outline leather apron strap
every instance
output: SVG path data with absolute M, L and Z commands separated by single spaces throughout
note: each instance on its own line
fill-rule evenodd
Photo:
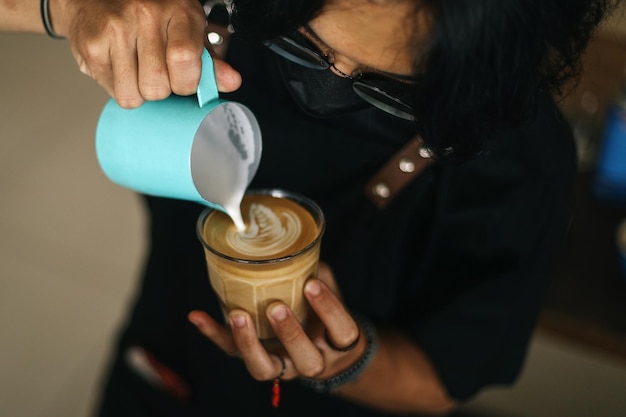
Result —
M 418 135 L 411 139 L 408 143 L 387 161 L 382 167 L 366 184 L 364 188 L 364 192 L 368 197 L 379 209 L 383 209 L 415 178 L 427 167 L 433 162 L 431 151 L 426 148 L 421 137 Z

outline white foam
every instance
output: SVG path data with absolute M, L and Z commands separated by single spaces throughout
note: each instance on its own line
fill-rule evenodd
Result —
M 256 256 L 269 256 L 285 250 L 292 246 L 297 241 L 302 226 L 298 217 L 293 213 L 289 211 L 282 211 L 278 213 L 263 204 L 253 203 L 249 209 L 249 226 L 243 230 L 237 227 L 238 231 L 233 233 L 228 233 L 226 237 L 226 241 L 232 248 L 241 253 L 248 254 L 252 254 Z M 237 226 L 237 222 L 231 214 L 231 216 Z

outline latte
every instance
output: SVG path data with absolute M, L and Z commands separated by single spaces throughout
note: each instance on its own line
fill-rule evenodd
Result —
M 324 227 L 324 219 L 320 209 L 308 199 L 282 191 L 273 190 L 247 194 L 242 201 L 241 208 L 246 230 L 240 232 L 228 215 L 220 211 L 208 210 L 201 216 L 198 225 L 199 236 L 204 246 L 210 281 L 226 314 L 233 309 L 242 309 L 250 313 L 257 327 L 258 336 L 262 339 L 274 338 L 274 333 L 266 318 L 266 309 L 270 303 L 280 300 L 290 307 L 300 322 L 304 322 L 308 308 L 303 292 L 304 283 L 310 278 L 317 275 L 320 242 Z

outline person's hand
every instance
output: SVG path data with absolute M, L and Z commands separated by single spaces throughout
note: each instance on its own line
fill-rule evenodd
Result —
M 147 100 L 160 100 L 172 94 L 189 95 L 196 92 L 201 72 L 201 56 L 204 45 L 206 21 L 201 4 L 196 0 L 58 0 L 50 3 L 54 27 L 57 33 L 68 38 L 72 52 L 81 71 L 94 79 L 124 108 L 135 108 Z M 215 59 L 214 63 L 218 89 L 224 92 L 234 91 L 241 85 L 240 74 L 223 61 Z
M 367 343 L 361 329 L 342 304 L 332 273 L 326 265 L 320 264 L 318 279 L 311 278 L 305 286 L 305 295 L 312 309 L 307 325 L 306 331 L 301 327 L 293 313 L 286 305 L 280 302 L 274 302 L 268 306 L 267 316 L 282 346 L 280 351 L 268 352 L 259 341 L 253 321 L 247 312 L 240 310 L 230 311 L 228 318 L 230 329 L 225 328 L 204 312 L 192 311 L 189 315 L 189 320 L 196 325 L 201 332 L 229 355 L 241 357 L 252 377 L 258 380 L 271 380 L 280 377 L 287 380 L 301 376 L 309 378 L 324 380 L 336 375 L 349 368 L 365 353 Z M 286 367 L 283 371 L 283 360 Z

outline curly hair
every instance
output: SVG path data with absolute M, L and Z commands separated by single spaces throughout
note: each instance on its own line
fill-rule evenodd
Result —
M 480 152 L 495 133 L 532 120 L 539 96 L 545 94 L 562 95 L 567 82 L 579 76 L 581 69 L 581 56 L 594 32 L 606 13 L 621 0 L 414 0 L 416 15 L 419 10 L 427 10 L 433 26 L 426 43 L 416 40 L 415 55 L 415 73 L 418 80 L 414 90 L 417 127 L 429 147 L 442 159 L 450 160 L 465 159 Z M 233 21 L 236 29 L 243 37 L 259 41 L 269 39 L 293 30 L 315 17 L 324 5 L 324 0 L 234 0 L 235 10 Z

